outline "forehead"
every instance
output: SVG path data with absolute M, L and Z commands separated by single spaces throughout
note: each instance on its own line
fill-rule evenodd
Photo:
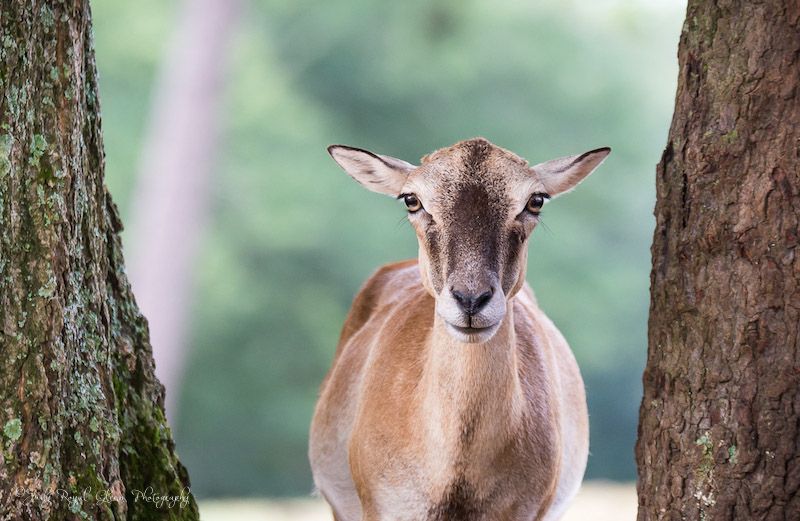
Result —
M 403 191 L 417 194 L 430 213 L 447 213 L 454 207 L 470 206 L 477 211 L 491 209 L 497 212 L 515 211 L 516 207 L 523 205 L 531 193 L 537 188 L 538 182 L 524 159 L 481 138 L 477 138 L 458 143 L 450 147 L 439 150 L 423 158 L 421 165 L 410 174 Z

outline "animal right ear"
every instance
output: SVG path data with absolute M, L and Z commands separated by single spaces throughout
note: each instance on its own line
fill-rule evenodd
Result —
M 612 150 L 608 146 L 586 152 L 579 155 L 563 157 L 535 165 L 531 168 L 539 177 L 545 189 L 550 196 L 555 196 L 568 191 L 572 189 L 600 165 Z
M 332 158 L 353 178 L 368 189 L 375 192 L 397 197 L 400 193 L 408 175 L 416 166 L 396 158 L 375 154 L 369 151 L 342 145 L 331 145 L 327 149 Z

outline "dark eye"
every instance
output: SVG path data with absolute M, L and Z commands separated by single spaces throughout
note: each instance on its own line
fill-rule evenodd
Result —
M 533 193 L 529 199 L 526 205 L 526 210 L 536 215 L 539 214 L 541 209 L 545 202 L 550 197 L 546 194 L 540 193 Z
M 403 196 L 404 202 L 407 208 L 410 213 L 414 213 L 422 208 L 422 204 L 416 196 L 412 194 L 407 194 Z

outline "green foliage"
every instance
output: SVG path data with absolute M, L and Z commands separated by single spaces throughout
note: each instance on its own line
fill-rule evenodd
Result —
M 225 144 L 214 185 L 214 212 L 196 272 L 197 287 L 192 312 L 192 354 L 182 395 L 176 435 L 179 451 L 191 474 L 194 491 L 203 496 L 306 494 L 311 488 L 306 449 L 308 424 L 319 384 L 331 360 L 342 320 L 359 285 L 381 263 L 416 256 L 416 241 L 397 202 L 364 191 L 337 168 L 324 151 L 329 143 L 351 144 L 412 161 L 433 149 L 479 134 L 536 162 L 607 145 L 615 149 L 606 164 L 577 190 L 547 206 L 543 225 L 535 233 L 530 252 L 529 279 L 543 306 L 572 344 L 586 380 L 592 423 L 592 450 L 587 477 L 634 479 L 633 448 L 645 351 L 654 166 L 665 143 L 677 70 L 674 56 L 680 24 L 680 7 L 647 7 L 644 2 L 542 2 L 371 2 L 356 0 L 347 3 L 262 0 L 251 5 L 232 51 Z M 134 6 L 105 0 L 94 3 L 109 183 L 124 212 L 133 177 L 153 71 L 173 22 L 172 4 L 147 0 Z

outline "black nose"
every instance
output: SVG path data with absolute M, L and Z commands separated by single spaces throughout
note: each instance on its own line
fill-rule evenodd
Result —
M 455 289 L 451 289 L 451 293 L 461 309 L 469 315 L 474 315 L 484 308 L 491 298 L 493 294 L 493 290 L 490 288 L 489 290 L 481 293 L 462 292 Z

